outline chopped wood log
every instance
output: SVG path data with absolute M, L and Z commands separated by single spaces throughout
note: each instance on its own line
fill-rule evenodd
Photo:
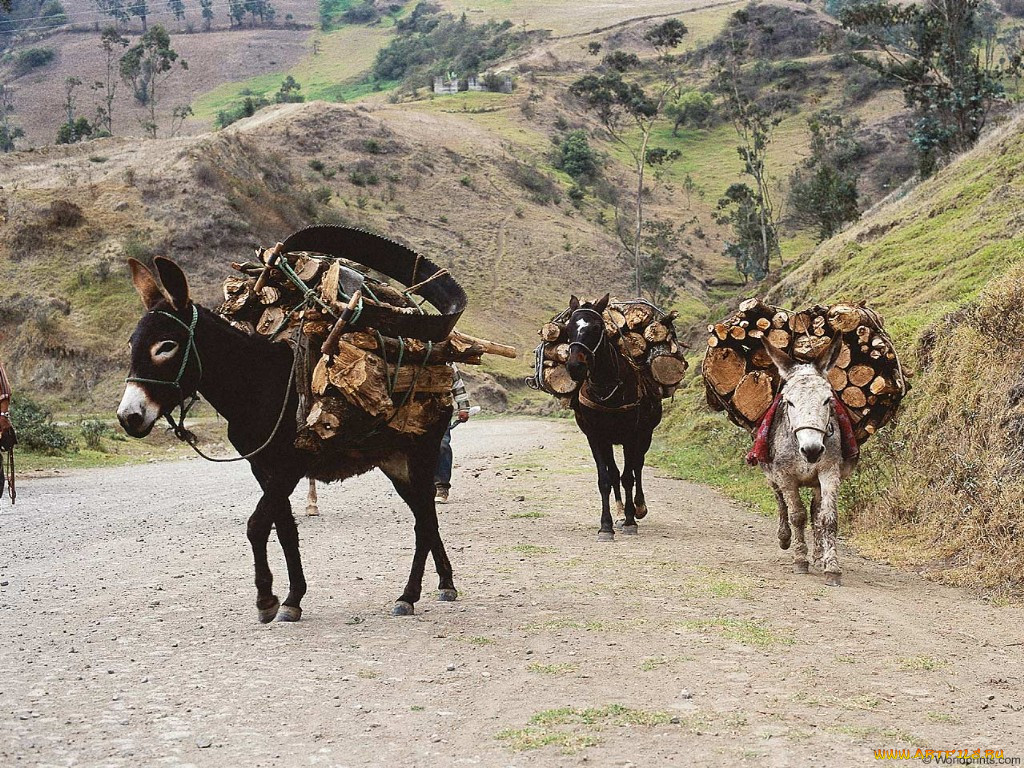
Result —
M 848 385 L 848 378 L 845 370 L 835 366 L 828 374 L 828 378 L 833 390 L 840 392 Z
M 277 306 L 272 306 L 266 308 L 263 312 L 256 326 L 257 332 L 265 336 L 276 332 L 280 327 L 285 318 L 286 313 L 283 307 Z
M 670 336 L 670 331 L 668 327 L 661 322 L 651 322 L 647 327 L 643 329 L 643 336 L 645 340 L 651 343 L 660 343 L 666 341 Z
M 281 291 L 277 288 L 269 285 L 264 287 L 258 296 L 261 303 L 265 305 L 273 305 L 279 302 L 281 298 Z
M 757 318 L 756 324 L 757 328 L 763 331 L 769 331 L 772 327 L 772 322 L 769 318 L 765 317 Z
M 633 332 L 627 332 L 621 336 L 620 343 L 624 352 L 634 358 L 642 357 L 647 352 L 647 343 L 641 334 Z
M 857 339 L 860 344 L 868 344 L 870 340 L 872 333 L 871 329 L 865 325 L 861 325 L 856 330 Z
M 326 389 L 318 390 L 318 386 L 322 386 L 322 376 L 317 374 L 317 369 L 324 365 L 327 382 L 338 390 L 351 403 L 367 414 L 376 417 L 389 417 L 394 411 L 394 405 L 387 391 L 387 369 L 384 362 L 379 356 L 371 354 L 343 341 L 339 341 L 336 353 L 332 356 L 323 356 L 314 370 L 313 380 L 314 394 L 322 394 Z
M 806 334 L 811 327 L 812 319 L 808 313 L 804 312 L 800 312 L 791 317 L 789 325 L 796 334 Z
M 610 320 L 613 326 L 620 331 L 627 327 L 627 322 L 623 312 L 613 307 L 610 307 L 605 310 L 604 314 L 605 318 Z
M 633 303 L 626 306 L 623 313 L 627 327 L 632 330 L 641 329 L 649 324 L 653 317 L 652 309 L 648 305 L 640 303 Z
M 731 338 L 738 340 L 743 340 L 747 335 L 745 328 L 740 326 L 735 326 L 730 329 L 729 334 Z
M 506 345 L 480 338 L 478 338 L 456 331 L 452 331 L 447 340 L 450 345 L 455 346 L 461 345 L 465 348 L 472 347 L 476 347 L 482 349 L 484 353 L 503 357 L 511 359 L 516 359 L 518 355 L 517 350 L 512 345 Z
M 724 340 L 728 337 L 728 329 L 724 323 L 719 323 L 714 326 L 714 332 L 718 337 L 719 339 Z
M 848 368 L 852 360 L 852 352 L 850 346 L 844 342 L 836 361 L 836 367 L 843 369 Z
M 316 280 L 320 273 L 323 263 L 321 260 L 306 256 L 299 256 L 296 261 L 293 267 L 297 277 L 308 285 Z
M 231 277 L 226 279 L 223 285 L 223 294 L 225 302 L 229 301 L 233 297 L 251 288 L 254 284 L 253 280 L 242 277 Z
M 399 393 L 411 390 L 418 394 L 445 394 L 450 392 L 454 381 L 454 375 L 452 369 L 447 365 L 422 366 L 414 364 L 403 364 L 397 371 L 393 365 L 388 366 L 388 379 L 394 381 L 393 392 Z
M 256 294 L 249 286 L 247 281 L 236 292 L 225 296 L 225 301 L 218 307 L 217 312 L 223 315 L 233 316 L 241 314 L 247 309 L 258 305 L 258 299 Z M 225 294 L 227 294 L 227 286 L 225 286 Z
M 541 338 L 546 342 L 557 342 L 563 339 L 566 333 L 566 327 L 563 325 L 552 322 L 544 324 L 541 328 L 540 333 Z
M 253 323 L 232 318 L 228 321 L 231 326 L 251 336 L 257 332 Z
M 811 361 L 817 359 L 831 343 L 831 339 L 824 336 L 817 336 L 805 335 L 797 338 L 793 345 L 793 356 L 798 359 L 804 361 Z
M 389 424 L 389 428 L 403 433 L 417 435 L 424 434 L 444 416 L 444 409 L 451 406 L 450 397 L 446 399 L 435 397 L 420 397 L 414 396 L 409 399 L 395 415 Z
M 863 387 L 869 384 L 875 376 L 875 370 L 871 366 L 864 364 L 859 364 L 851 367 L 848 371 L 848 376 L 850 384 L 857 387 Z
M 894 384 L 885 377 L 880 375 L 871 381 L 869 386 L 869 390 L 872 394 L 877 396 L 895 394 L 900 391 Z
M 841 392 L 841 398 L 845 404 L 853 408 L 861 408 L 865 406 L 867 402 L 865 394 L 859 387 L 853 386 L 849 386 Z
M 719 395 L 727 395 L 734 391 L 736 386 L 745 373 L 745 360 L 733 349 L 720 347 L 710 349 L 705 358 L 703 369 L 705 376 Z
M 778 329 L 782 329 L 787 327 L 789 323 L 789 313 L 783 311 L 779 311 L 772 317 L 772 327 Z
M 771 405 L 773 398 L 773 377 L 766 371 L 756 371 L 743 376 L 736 386 L 732 402 L 742 416 L 751 422 L 758 422 Z
M 765 333 L 764 331 L 760 329 L 755 327 L 747 332 L 747 337 L 755 339 L 760 339 L 764 337 Z
M 567 343 L 555 344 L 549 343 L 544 346 L 543 355 L 544 359 L 554 361 L 560 363 L 564 363 L 568 360 L 569 346 Z
M 762 347 L 755 347 L 751 356 L 751 362 L 754 367 L 761 368 L 773 368 L 774 364 L 768 352 Z
M 556 394 L 560 394 L 567 395 L 575 392 L 578 386 L 576 382 L 572 380 L 565 366 L 560 365 L 544 369 L 543 376 L 545 387 Z
M 739 305 L 739 311 L 744 314 L 748 314 L 752 313 L 761 314 L 767 313 L 769 309 L 758 297 L 753 297 L 742 301 Z
M 667 386 L 675 386 L 680 382 L 685 374 L 688 365 L 685 361 L 671 355 L 658 355 L 652 359 L 650 364 L 651 374 L 658 383 Z
M 767 341 L 774 347 L 781 350 L 785 350 L 789 345 L 791 336 L 786 331 L 779 329 L 775 329 L 768 333 L 767 337 Z
M 341 264 L 337 261 L 332 261 L 322 278 L 320 286 L 320 297 L 322 301 L 330 306 L 336 303 L 338 298 L 338 290 L 340 283 Z
M 711 348 L 719 346 L 719 340 L 717 336 L 713 335 L 708 337 L 707 346 Z
M 837 304 L 830 308 L 828 315 L 828 321 L 831 328 L 840 333 L 847 333 L 856 330 L 857 327 L 864 324 L 866 319 L 865 313 L 858 307 L 847 304 Z

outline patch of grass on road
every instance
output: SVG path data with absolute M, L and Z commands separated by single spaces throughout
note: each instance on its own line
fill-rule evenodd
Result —
M 615 703 L 595 707 L 563 707 L 541 711 L 532 716 L 526 728 L 504 730 L 495 736 L 513 750 L 520 751 L 558 745 L 564 754 L 572 754 L 584 748 L 598 744 L 598 734 L 602 727 L 652 727 L 669 725 L 675 718 L 665 712 L 638 709 Z
M 593 735 L 551 730 L 540 728 L 528 727 L 521 729 L 508 729 L 500 732 L 495 736 L 498 740 L 503 741 L 508 748 L 514 751 L 523 751 L 552 746 L 557 746 L 563 754 L 572 755 L 587 747 L 596 746 L 597 740 Z
M 683 622 L 683 626 L 689 629 L 698 631 L 717 630 L 726 638 L 744 645 L 766 649 L 784 645 L 792 645 L 795 641 L 790 633 L 771 629 L 763 621 L 753 620 L 717 617 L 712 619 L 694 620 Z
M 527 666 L 528 671 L 540 674 L 553 675 L 559 675 L 572 673 L 578 671 L 578 665 L 569 663 L 556 663 L 552 664 L 532 663 Z
M 529 512 L 515 513 L 509 515 L 510 519 L 539 519 L 545 517 L 545 513 L 537 511 L 527 511 Z
M 908 657 L 899 659 L 899 664 L 901 669 L 910 671 L 914 670 L 925 671 L 934 671 L 940 669 L 945 666 L 945 662 L 930 656 L 917 656 L 915 657 Z

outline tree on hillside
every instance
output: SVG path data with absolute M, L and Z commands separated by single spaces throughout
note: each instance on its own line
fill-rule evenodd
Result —
M 119 57 L 128 44 L 128 39 L 120 35 L 116 27 L 112 25 L 103 29 L 100 35 L 100 44 L 104 57 L 104 79 L 95 81 L 91 87 L 101 95 L 101 104 L 97 106 L 96 128 L 113 136 L 112 116 L 118 81 Z
M 896 5 L 881 1 L 852 5 L 839 14 L 844 27 L 876 50 L 871 54 L 858 54 L 857 60 L 902 88 L 905 100 L 917 118 L 910 137 L 918 153 L 919 169 L 922 176 L 931 175 L 943 160 L 974 145 L 981 134 L 993 105 L 1003 96 L 1002 67 L 982 58 L 986 37 L 992 30 L 978 16 L 982 0 L 926 0 L 919 4 Z
M 789 107 L 787 99 L 776 94 L 761 95 L 749 82 L 748 66 L 751 62 L 751 46 L 758 38 L 771 35 L 773 30 L 744 9 L 733 13 L 725 34 L 725 46 L 714 72 L 714 87 L 722 96 L 725 110 L 732 122 L 740 143 L 737 150 L 743 165 L 743 174 L 750 177 L 754 184 L 753 190 L 744 184 L 731 186 L 719 203 L 719 211 L 735 207 L 730 214 L 724 214 L 727 221 L 734 225 L 734 240 L 726 245 L 726 255 L 734 259 L 745 278 L 763 279 L 769 272 L 772 259 L 780 255 L 775 205 L 772 193 L 772 177 L 767 164 L 767 154 L 775 131 L 782 119 L 783 111 Z M 751 237 L 750 215 L 755 217 L 757 237 Z
M 155 25 L 141 37 L 139 42 L 127 50 L 120 60 L 120 71 L 122 79 L 131 87 L 136 102 L 148 110 L 148 119 L 142 121 L 143 128 L 154 139 L 157 133 L 156 112 L 160 85 L 173 74 L 173 70 L 176 63 L 180 69 L 187 70 L 188 66 L 171 47 L 170 36 L 161 25 Z
M 147 21 L 149 12 L 148 4 L 148 0 L 126 0 L 125 10 L 129 16 L 134 16 L 140 19 L 144 33 L 148 30 L 148 25 Z
M 645 88 L 637 74 L 643 69 L 640 58 L 618 50 L 606 55 L 597 71 L 585 76 L 570 86 L 570 93 L 580 99 L 587 110 L 593 112 L 612 140 L 625 148 L 632 160 L 637 183 L 631 226 L 617 228 L 623 245 L 632 255 L 636 294 L 641 295 L 644 289 L 643 272 L 644 191 L 645 171 L 648 164 L 651 135 L 668 102 L 678 91 L 676 59 L 670 52 L 678 46 L 687 32 L 685 25 L 677 19 L 670 19 L 649 29 L 643 37 L 656 50 L 656 58 L 649 68 L 654 82 Z
M 859 218 L 857 183 L 860 175 L 854 163 L 863 153 L 863 148 L 855 138 L 856 118 L 846 121 L 837 113 L 822 111 L 809 118 L 808 125 L 811 137 L 811 154 L 792 175 L 790 181 L 789 201 L 794 211 L 794 218 L 802 224 L 816 226 L 821 240 L 831 237 L 845 224 Z
M 211 28 L 213 17 L 213 0 L 199 0 L 201 10 L 201 14 L 205 31 L 209 31 Z
M 96 0 L 97 7 L 100 12 L 112 18 L 117 26 L 127 23 L 131 15 L 126 10 L 125 0 Z
M 184 0 L 167 0 L 167 7 L 177 21 L 182 21 L 185 17 L 185 5 Z
M 229 23 L 233 27 L 241 27 L 246 15 L 246 8 L 244 0 L 228 0 Z
M 56 140 L 56 144 L 70 144 L 85 140 L 93 134 L 94 128 L 84 116 L 75 116 L 77 100 L 75 92 L 82 84 L 81 78 L 69 77 L 65 79 L 65 100 L 64 104 L 65 120 L 58 128 Z
M 1020 80 L 1024 63 L 1024 26 L 1014 26 L 1005 29 L 1000 35 L 999 40 L 1006 54 L 1006 62 L 1001 62 L 1014 77 L 1014 97 L 1020 99 Z
M 6 153 L 15 150 L 15 140 L 25 135 L 22 129 L 12 124 L 11 118 L 15 110 L 13 93 L 10 87 L 0 81 L 0 152 Z

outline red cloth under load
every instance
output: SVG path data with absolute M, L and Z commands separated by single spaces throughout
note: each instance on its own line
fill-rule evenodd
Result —
M 762 418 L 756 430 L 753 446 L 746 456 L 746 463 L 751 466 L 755 466 L 760 463 L 767 463 L 770 459 L 769 437 L 773 421 L 782 396 L 780 391 Z M 842 451 L 843 459 L 855 458 L 859 456 L 859 446 L 856 440 L 852 420 L 847 407 L 838 397 L 833 397 L 833 405 L 840 428 Z

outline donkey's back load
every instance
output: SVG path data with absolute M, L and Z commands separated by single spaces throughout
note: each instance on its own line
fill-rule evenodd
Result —
M 515 357 L 514 348 L 463 334 L 453 329 L 466 305 L 466 295 L 447 271 L 400 245 L 356 230 L 346 230 L 344 240 L 293 236 L 285 243 L 260 253 L 259 261 L 231 265 L 240 273 L 224 281 L 224 300 L 217 311 L 244 332 L 291 342 L 299 359 L 295 380 L 300 399 L 297 447 L 314 452 L 340 435 L 347 439 L 386 431 L 420 435 L 451 405 L 452 362 L 479 364 L 486 353 Z M 371 277 L 370 270 L 380 273 L 385 279 Z M 334 245 L 344 241 L 344 253 Z M 396 288 L 386 277 L 403 284 Z

